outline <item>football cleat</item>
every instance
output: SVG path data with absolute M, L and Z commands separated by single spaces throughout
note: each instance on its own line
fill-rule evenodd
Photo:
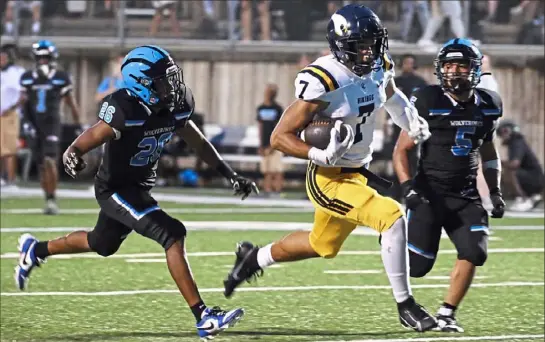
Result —
M 214 338 L 215 336 L 228 328 L 235 326 L 242 318 L 244 314 L 244 310 L 241 307 L 230 311 L 226 311 L 222 310 L 218 307 L 214 307 L 212 308 L 207 308 L 203 313 L 202 319 L 196 325 L 198 334 L 202 341 L 210 340 Z
M 458 333 L 463 333 L 464 329 L 458 324 L 454 316 L 450 316 L 438 315 L 436 316 L 437 322 L 437 326 L 432 329 L 435 331 L 443 332 Z
M 425 310 L 422 306 L 415 302 L 414 298 L 410 297 L 409 299 L 402 303 L 398 303 L 399 320 L 404 327 L 412 329 L 419 332 L 424 332 L 432 329 L 436 327 L 437 323 L 436 319 Z
M 19 239 L 18 248 L 20 255 L 18 264 L 15 269 L 15 276 L 16 286 L 21 290 L 25 290 L 27 286 L 31 271 L 35 267 L 40 265 L 45 262 L 45 260 L 37 258 L 34 251 L 38 240 L 29 234 L 23 234 Z
M 236 260 L 233 268 L 228 275 L 227 279 L 224 280 L 224 293 L 225 297 L 229 298 L 240 284 L 245 281 L 249 282 L 251 279 L 262 275 L 263 271 L 257 263 L 257 253 L 260 248 L 249 242 L 239 242 L 237 245 Z

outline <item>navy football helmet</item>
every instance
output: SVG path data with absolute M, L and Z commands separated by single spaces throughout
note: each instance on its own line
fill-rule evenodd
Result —
M 440 84 L 444 90 L 457 94 L 463 93 L 475 88 L 479 84 L 482 73 L 482 61 L 483 55 L 476 46 L 466 39 L 456 38 L 448 41 L 440 50 L 435 61 L 435 72 Z
M 376 14 L 369 8 L 361 5 L 349 4 L 336 11 L 332 16 L 328 24 L 327 31 L 327 38 L 331 50 L 336 58 L 360 76 L 368 73 L 375 68 L 380 68 L 382 61 L 382 57 L 388 48 L 388 36 L 387 31 Z

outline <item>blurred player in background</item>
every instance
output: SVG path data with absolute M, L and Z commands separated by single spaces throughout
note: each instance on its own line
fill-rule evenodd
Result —
M 457 249 L 458 257 L 451 275 L 450 287 L 436 317 L 438 321 L 437 330 L 445 332 L 464 332 L 463 328 L 456 322 L 455 313 L 471 284 L 477 266 L 482 266 L 487 258 L 488 228 L 488 214 L 482 205 L 476 183 L 479 153 L 483 164 L 484 174 L 493 206 L 492 217 L 499 218 L 503 217 L 505 204 L 500 189 L 501 165 L 493 140 L 498 119 L 502 116 L 502 102 L 497 92 L 476 88 L 482 72 L 482 54 L 469 40 L 456 38 L 444 44 L 437 57 L 435 63 L 439 85 L 431 85 L 415 92 L 411 99 L 419 113 L 428 121 L 432 137 L 420 146 L 421 153 L 416 177 L 412 181 L 409 171 L 408 151 L 415 147 L 413 140 L 405 131 L 401 133 L 394 152 L 394 163 L 397 175 L 404 191 L 406 205 L 409 210 L 408 242 L 410 257 L 410 273 L 412 277 L 423 277 L 431 270 L 435 262 L 443 227 Z
M 394 66 L 387 51 L 388 43 L 387 31 L 375 13 L 365 6 L 347 5 L 333 14 L 328 25 L 328 38 L 332 54 L 319 58 L 300 72 L 295 80 L 296 100 L 287 108 L 275 129 L 271 138 L 272 147 L 292 156 L 310 160 L 307 175 L 307 192 L 316 209 L 313 230 L 293 233 L 276 242 L 260 248 L 248 242 L 239 243 L 235 265 L 224 282 L 226 296 L 230 296 L 236 287 L 274 263 L 295 261 L 318 257 L 331 258 L 336 256 L 345 240 L 358 225 L 370 227 L 381 234 L 381 253 L 384 265 L 397 305 L 400 323 L 417 331 L 425 331 L 435 327 L 436 321 L 413 298 L 409 282 L 407 255 L 406 221 L 399 203 L 390 198 L 381 195 L 367 184 L 369 180 L 379 178 L 366 169 L 372 158 L 371 147 L 377 110 L 384 106 L 395 122 L 405 130 L 418 142 L 426 140 L 429 136 L 428 128 L 404 94 L 396 88 L 394 80 Z M 318 149 L 307 144 L 297 136 L 313 119 L 317 113 L 335 120 L 335 128 L 324 137 L 330 142 L 326 149 Z M 346 138 L 340 139 L 341 125 L 348 131 Z
M 165 145 L 170 141 L 176 129 L 186 142 L 196 150 L 208 164 L 229 180 L 235 192 L 244 199 L 252 192 L 258 192 L 255 183 L 237 174 L 222 159 L 214 148 L 190 119 L 194 109 L 194 99 L 191 91 L 183 82 L 182 71 L 166 51 L 156 46 L 140 46 L 129 52 L 122 64 L 124 87 L 105 98 L 98 115 L 99 121 L 79 136 L 64 153 L 63 160 L 65 171 L 74 178 L 85 166 L 82 156 L 105 143 L 104 155 L 95 180 L 95 196 L 101 209 L 95 227 L 92 231 L 76 231 L 54 240 L 40 242 L 29 234 L 24 234 L 19 240 L 20 259 L 15 276 L 19 289 L 25 289 L 32 269 L 42 264 L 47 257 L 52 255 L 94 252 L 105 257 L 115 253 L 128 235 L 134 231 L 157 242 L 164 248 L 169 271 L 185 300 L 191 308 L 197 322 L 196 327 L 200 338 L 210 338 L 238 322 L 244 313 L 243 309 L 236 309 L 226 312 L 217 307 L 208 308 L 201 298 L 186 257 L 185 246 L 186 227 L 161 209 L 149 192 L 155 186 L 157 165 Z
M 16 59 L 16 47 L 12 44 L 3 44 L 0 50 L 1 86 L 1 90 L 0 133 L 0 155 L 2 166 L 1 182 L 2 190 L 10 189 L 16 189 L 15 183 L 16 179 L 17 164 L 17 160 L 16 156 L 18 147 L 19 131 L 20 126 L 19 121 L 19 108 L 23 101 L 21 94 L 21 88 L 19 82 L 21 75 L 24 71 L 22 67 L 15 65 Z M 4 181 L 4 172 L 6 178 Z
M 73 84 L 68 73 L 58 68 L 57 61 L 59 55 L 56 47 L 51 41 L 41 40 L 32 45 L 32 54 L 36 64 L 34 69 L 28 70 L 21 76 L 21 85 L 26 97 L 26 101 L 24 110 L 26 118 L 34 127 L 36 131 L 36 137 L 33 148 L 40 171 L 40 182 L 46 198 L 45 214 L 54 215 L 58 213 L 58 207 L 56 203 L 56 193 L 58 178 L 57 164 L 59 160 L 60 139 L 62 135 L 61 112 L 61 102 L 65 102 L 70 107 L 74 123 L 81 126 L 79 110 L 73 94 Z

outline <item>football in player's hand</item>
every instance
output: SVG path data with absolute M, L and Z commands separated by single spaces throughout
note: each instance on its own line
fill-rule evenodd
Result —
M 330 141 L 331 137 L 331 131 L 334 127 L 335 121 L 330 119 L 331 118 L 316 116 L 307 126 L 303 131 L 302 137 L 305 142 L 310 145 L 317 148 L 322 149 L 326 149 Z M 341 125 L 340 137 L 339 137 L 341 141 L 345 139 L 348 133 L 347 127 Z

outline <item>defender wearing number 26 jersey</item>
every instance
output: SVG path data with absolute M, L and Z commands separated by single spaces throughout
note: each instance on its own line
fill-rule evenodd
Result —
M 187 87 L 186 96 L 183 107 L 174 115 L 166 108 L 158 113 L 152 113 L 148 107 L 136 99 L 125 89 L 121 89 L 106 97 L 102 102 L 99 113 L 99 119 L 105 122 L 113 128 L 117 138 L 106 143 L 104 157 L 96 176 L 99 197 L 101 190 L 112 189 L 130 186 L 147 190 L 151 189 L 155 184 L 158 161 L 163 149 L 164 145 L 168 143 L 177 129 L 184 126 L 193 111 L 193 95 Z

